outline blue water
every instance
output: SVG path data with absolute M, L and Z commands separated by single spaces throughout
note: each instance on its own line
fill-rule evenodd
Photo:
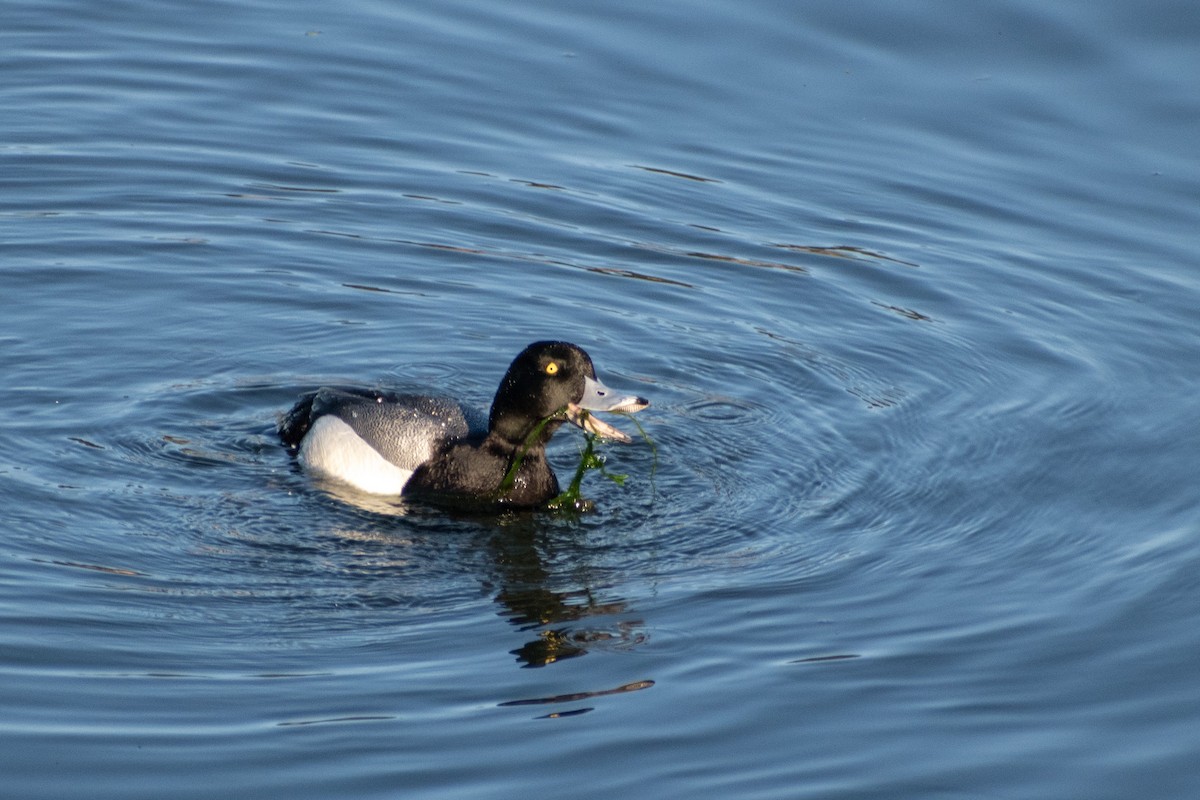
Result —
M 1200 273 L 1194 253 L 1199 227 L 1200 16 L 1188 2 L 945 3 L 633 2 L 57 2 L 10 0 L 0 10 L 0 513 L 0 794 L 23 798 L 355 797 L 1179 798 L 1200 796 L 1200 502 Z M 652 399 L 639 418 L 651 442 L 603 448 L 623 487 L 589 475 L 593 514 L 478 517 L 357 507 L 298 472 L 273 435 L 276 416 L 320 383 L 440 389 L 485 407 L 509 360 L 530 340 L 570 339 L 590 351 L 605 382 Z M 570 475 L 582 440 L 564 429 L 551 450 L 561 479 Z

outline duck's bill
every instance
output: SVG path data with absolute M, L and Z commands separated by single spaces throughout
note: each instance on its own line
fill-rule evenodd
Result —
M 578 404 L 568 404 L 567 417 L 570 422 L 593 434 L 606 438 L 627 443 L 631 441 L 630 437 L 618 429 L 604 422 L 591 412 L 602 411 L 617 413 L 633 413 L 649 406 L 649 400 L 633 395 L 622 395 L 610 389 L 597 380 L 585 377 L 585 388 L 583 396 Z

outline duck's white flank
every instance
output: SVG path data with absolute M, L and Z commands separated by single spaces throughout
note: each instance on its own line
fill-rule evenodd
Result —
M 412 474 L 411 470 L 403 469 L 388 461 L 356 434 L 352 428 L 336 416 L 329 414 L 320 417 L 315 421 L 301 443 L 298 458 L 306 469 L 319 476 L 338 480 L 365 492 L 383 495 L 399 495 Z

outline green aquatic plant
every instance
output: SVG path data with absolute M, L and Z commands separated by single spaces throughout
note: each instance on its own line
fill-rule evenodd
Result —
M 601 437 L 585 431 L 585 445 L 580 454 L 580 459 L 568 488 L 547 503 L 547 507 L 553 510 L 570 510 L 584 512 L 594 510 L 594 503 L 581 496 L 580 489 L 583 479 L 587 472 L 595 470 L 602 476 L 623 487 L 629 476 L 627 474 L 611 473 L 606 470 L 604 457 L 595 450 L 596 441 Z M 654 458 L 651 476 L 651 481 L 657 466 L 657 449 L 653 442 L 640 424 L 630 414 L 621 414 L 633 422 L 642 438 L 651 448 Z
M 600 474 L 622 487 L 629 475 L 609 473 L 605 468 L 605 459 L 595 452 L 595 442 L 599 437 L 595 434 L 585 432 L 585 446 L 581 452 L 580 460 L 568 488 L 547 502 L 547 507 L 552 510 L 592 511 L 595 503 L 581 496 L 580 489 L 584 475 L 590 470 L 598 470 Z
M 585 512 L 594 510 L 594 503 L 581 496 L 581 487 L 584 476 L 590 471 L 596 471 L 619 486 L 623 486 L 629 476 L 625 474 L 611 473 L 606 470 L 604 456 L 596 452 L 596 443 L 600 436 L 584 430 L 585 445 L 581 452 L 579 462 L 567 489 L 547 502 L 546 507 L 551 510 L 571 510 Z M 510 466 L 494 494 L 495 499 L 500 500 L 510 491 L 515 483 L 517 473 L 528 451 L 539 438 L 546 425 L 557 419 L 565 419 L 568 413 L 565 407 L 539 421 L 526 436 L 521 447 L 516 453 Z M 631 419 L 643 440 L 651 447 L 653 458 L 652 476 L 657 467 L 657 448 L 638 421 L 629 414 L 620 414 Z M 590 412 L 581 410 L 582 419 L 586 419 Z
M 652 482 L 658 466 L 658 454 L 656 445 L 646 432 L 637 419 L 629 413 L 621 413 L 621 416 L 626 417 L 636 427 L 641 438 L 651 448 L 652 458 L 651 474 L 650 477 Z

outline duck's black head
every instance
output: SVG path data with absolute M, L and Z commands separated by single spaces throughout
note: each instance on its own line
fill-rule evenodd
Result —
M 586 377 L 595 380 L 595 369 L 589 356 L 581 348 L 566 342 L 543 341 L 530 344 L 513 360 L 499 386 L 491 408 L 489 429 L 492 434 L 514 444 L 522 443 L 535 426 L 550 418 L 531 445 L 547 442 L 565 419 L 565 412 L 570 404 L 577 404 L 583 397 Z
M 635 411 L 649 404 L 642 398 L 618 395 L 598 381 L 591 357 L 575 344 L 558 341 L 541 341 L 529 345 L 513 360 L 496 393 L 490 415 L 489 430 L 492 435 L 514 445 L 524 443 L 538 425 L 543 426 L 527 445 L 546 444 L 563 421 L 569 420 L 603 435 L 621 438 L 623 434 L 579 411 Z M 595 430 L 594 425 L 602 425 L 605 430 Z

